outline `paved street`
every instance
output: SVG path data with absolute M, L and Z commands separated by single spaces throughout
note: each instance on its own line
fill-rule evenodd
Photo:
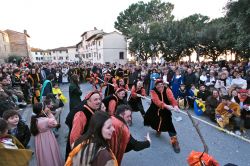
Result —
M 191 122 L 186 115 L 174 113 L 175 116 L 181 116 L 183 120 L 178 122 L 174 120 L 173 121 L 177 131 L 181 149 L 181 154 L 175 154 L 169 142 L 169 137 L 167 133 L 163 133 L 160 137 L 156 137 L 155 133 L 152 129 L 143 126 L 143 121 L 140 113 L 133 113 L 133 126 L 130 127 L 131 132 L 134 137 L 139 140 L 143 140 L 147 132 L 149 132 L 152 140 L 151 148 L 138 152 L 133 151 L 125 154 L 122 165 L 125 166 L 150 166 L 155 164 L 158 166 L 182 166 L 187 165 L 186 159 L 188 155 L 192 150 L 201 151 L 204 149 L 193 126 Z M 227 163 L 233 163 L 240 166 L 250 166 L 250 155 L 249 151 L 250 147 L 250 144 L 232 136 L 226 134 L 203 123 L 199 123 L 200 129 L 204 137 L 209 149 L 209 154 L 215 157 L 221 165 L 225 165 Z M 62 126 L 59 131 L 60 134 L 58 138 L 59 143 L 63 158 L 65 153 L 66 137 L 68 129 L 66 125 L 64 124 L 65 118 L 68 113 L 68 109 L 69 107 L 67 102 L 61 117 L 61 122 Z M 30 105 L 22 114 L 27 121 L 29 123 L 32 110 Z M 84 96 L 90 89 L 90 84 L 85 84 L 81 86 Z M 65 96 L 68 97 L 68 85 L 62 85 L 61 88 Z M 32 137 L 30 144 L 34 151 L 34 140 Z M 35 158 L 34 156 L 30 165 L 35 166 Z M 144 102 L 144 108 L 147 109 L 148 107 L 148 103 Z

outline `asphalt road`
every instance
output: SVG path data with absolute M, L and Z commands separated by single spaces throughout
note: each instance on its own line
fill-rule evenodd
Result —
M 172 113 L 176 116 L 182 116 L 182 121 L 178 121 L 173 120 L 176 130 L 178 134 L 178 138 L 180 143 L 181 151 L 179 154 L 175 154 L 169 142 L 169 137 L 167 133 L 162 133 L 161 137 L 156 137 L 155 131 L 148 127 L 143 126 L 143 120 L 139 112 L 133 113 L 133 124 L 130 128 L 131 133 L 136 139 L 140 140 L 144 140 L 144 137 L 149 131 L 152 141 L 151 147 L 142 151 L 138 152 L 133 151 L 126 153 L 123 159 L 122 166 L 150 166 L 154 165 L 161 166 L 184 166 L 188 164 L 186 160 L 189 154 L 192 150 L 199 151 L 203 151 L 203 146 L 189 118 L 185 115 L 178 113 Z M 250 143 L 244 141 L 229 135 L 210 126 L 201 122 L 200 121 L 199 126 L 201 132 L 204 137 L 209 149 L 208 153 L 214 157 L 220 164 L 220 165 L 224 165 L 228 163 L 232 163 L 239 166 L 250 166 Z M 64 122 L 69 110 L 69 105 L 67 103 L 61 116 L 61 122 L 62 126 L 59 130 L 59 137 L 57 138 L 60 148 L 62 155 L 64 158 L 66 142 L 66 137 L 68 129 Z M 22 113 L 23 118 L 27 120 L 27 124 L 30 122 L 30 118 L 32 111 L 32 107 L 28 106 Z M 86 95 L 89 90 L 90 92 L 91 86 L 88 84 L 82 84 L 81 88 L 83 91 L 83 96 Z M 66 97 L 68 97 L 68 85 L 62 85 L 61 89 Z M 30 163 L 31 166 L 36 166 L 35 155 Z M 30 145 L 34 151 L 34 140 L 35 139 L 31 138 Z M 147 102 L 143 102 L 145 110 L 149 107 Z M 201 116 L 201 118 L 210 122 L 207 118 Z M 248 130 L 246 136 L 250 135 Z

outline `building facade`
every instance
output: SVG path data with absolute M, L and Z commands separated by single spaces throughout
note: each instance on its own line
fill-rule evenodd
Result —
M 101 30 L 97 30 L 96 27 L 94 30 L 88 31 L 83 33 L 81 37 L 82 37 L 82 41 L 77 44 L 77 49 L 80 60 L 84 62 L 99 63 L 103 64 L 108 63 L 116 63 L 123 64 L 127 63 L 127 41 L 125 36 L 117 32 L 106 33 Z
M 6 58 L 7 58 L 10 53 L 10 47 L 9 38 L 7 33 L 3 31 L 0 31 L 0 63 L 3 63 Z
M 47 50 L 42 50 L 32 51 L 31 56 L 31 61 L 34 62 L 53 62 L 57 63 L 72 62 L 79 62 L 79 58 L 77 56 L 77 50 L 76 46 L 72 46 L 68 47 L 63 47 Z
M 8 34 L 9 41 L 10 45 L 10 53 L 11 55 L 15 55 L 24 57 L 29 56 L 31 55 L 30 40 L 30 36 L 28 35 L 26 30 L 25 29 L 23 33 L 11 30 L 5 30 L 4 32 Z

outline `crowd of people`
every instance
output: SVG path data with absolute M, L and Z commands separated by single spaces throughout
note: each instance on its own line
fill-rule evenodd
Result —
M 144 121 L 144 126 L 149 126 L 156 131 L 156 135 L 160 136 L 162 132 L 168 132 L 174 152 L 179 153 L 181 149 L 177 137 L 177 133 L 172 122 L 172 111 L 179 111 L 179 109 L 191 109 L 199 116 L 206 116 L 214 123 L 223 128 L 231 130 L 240 135 L 250 128 L 250 63 L 244 62 L 228 62 L 222 61 L 214 63 L 210 62 L 203 62 L 197 63 L 187 62 L 152 64 L 142 63 L 138 65 L 132 64 L 101 64 L 79 63 L 31 63 L 28 59 L 24 59 L 19 63 L 6 63 L 0 66 L 0 148 L 6 152 L 10 149 L 19 155 L 23 162 L 28 163 L 32 156 L 28 146 L 31 135 L 35 137 L 35 155 L 38 166 L 87 165 L 121 165 L 124 153 L 134 150 L 139 151 L 150 147 L 151 140 L 148 133 L 143 141 L 136 140 L 129 131 L 129 126 L 133 125 L 132 112 L 140 112 Z M 64 161 L 57 141 L 58 131 L 62 122 L 60 115 L 63 109 L 68 112 L 65 122 L 69 128 L 67 138 L 66 152 Z M 30 104 L 34 105 L 30 124 L 26 124 L 26 120 L 19 113 Z M 62 92 L 59 85 L 69 83 L 69 98 L 68 100 Z M 80 87 L 80 83 L 89 83 L 93 86 L 85 96 Z M 143 99 L 151 99 L 150 107 L 146 111 L 142 103 Z M 7 158 L 0 155 L 0 162 L 6 164 Z M 69 108 L 64 107 L 69 100 Z

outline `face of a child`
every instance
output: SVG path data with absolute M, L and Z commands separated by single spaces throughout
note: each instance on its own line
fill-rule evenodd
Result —
M 17 126 L 17 125 L 19 122 L 19 116 L 18 115 L 14 115 L 14 116 L 9 117 L 7 121 L 10 126 Z

